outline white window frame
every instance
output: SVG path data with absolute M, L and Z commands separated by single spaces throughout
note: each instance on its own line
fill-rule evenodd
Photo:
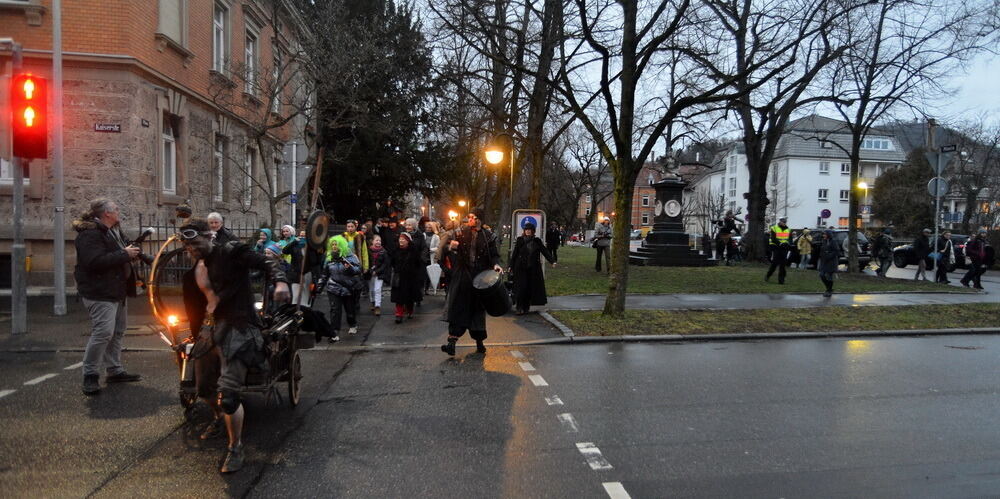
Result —
M 862 142 L 861 149 L 870 150 L 883 150 L 888 151 L 893 150 L 891 139 L 875 137 L 876 138 L 865 138 Z
M 244 187 L 243 204 L 248 209 L 252 208 L 253 194 L 253 175 L 255 170 L 256 156 L 256 151 L 252 148 L 247 148 L 244 156 L 244 179 L 245 177 Z
M 280 69 L 282 62 L 282 52 L 280 47 L 274 46 L 273 51 L 272 84 L 272 88 L 270 97 L 272 97 L 271 112 L 275 114 L 280 114 L 281 110 L 281 85 L 279 81 L 280 74 Z
M 819 163 L 819 174 L 824 175 L 829 175 L 830 171 L 830 163 L 825 161 Z
M 641 215 L 641 224 L 644 225 L 648 225 L 649 223 L 649 214 L 645 212 L 644 211 Z
M 833 147 L 831 142 L 824 140 L 822 141 L 821 142 L 821 148 L 826 149 L 830 149 Z
M 166 11 L 166 6 L 164 2 L 160 1 L 157 2 L 157 33 L 169 39 L 181 47 L 187 47 L 188 43 L 187 14 L 187 0 L 177 0 L 177 16 L 178 22 L 176 39 L 172 34 L 168 34 L 164 24 L 164 14 Z
M 216 140 L 213 153 L 213 167 L 214 171 L 213 178 L 213 202 L 220 203 L 224 201 L 225 181 L 225 159 L 226 139 L 221 135 L 216 135 Z
M 736 171 L 736 166 L 737 160 L 736 156 L 730 156 L 729 159 L 729 164 L 728 173 L 735 173 Z
M 176 133 L 173 129 L 170 123 L 170 117 L 164 113 L 162 119 L 162 125 L 160 145 L 161 163 L 161 189 L 164 194 L 176 194 L 177 186 L 177 144 Z
M 842 163 L 840 164 L 841 170 L 841 175 L 850 175 L 851 173 L 851 168 L 850 163 Z
M 839 197 L 840 201 L 845 203 L 850 201 L 850 190 L 845 189 L 841 189 L 840 192 Z
M 828 200 L 828 189 L 818 189 L 818 201 L 821 202 L 827 202 Z
M 734 177 L 729 179 L 729 182 L 728 197 L 733 198 L 737 197 L 736 196 L 736 178 Z
M 13 185 L 13 162 L 0 157 L 0 185 Z M 23 179 L 23 185 L 27 186 L 30 185 L 30 177 L 24 174 Z
M 230 30 L 230 14 L 228 6 L 219 2 L 215 2 L 213 12 L 213 52 L 212 69 L 220 73 L 225 73 L 229 61 L 230 45 L 230 38 L 229 34 Z
M 642 197 L 641 202 L 641 206 L 646 207 L 650 206 L 650 195 L 646 194 L 645 193 Z
M 259 69 L 259 42 L 260 38 L 259 33 L 248 24 L 246 29 L 244 47 L 244 61 L 245 69 L 244 74 L 245 82 L 244 89 L 245 93 L 255 95 L 256 85 L 256 76 Z
M 590 203 L 592 202 L 592 196 L 591 194 L 587 194 L 586 196 L 585 194 L 585 202 Z
M 585 210 L 585 214 L 586 216 L 590 216 L 591 212 L 591 208 L 590 207 L 586 207 Z

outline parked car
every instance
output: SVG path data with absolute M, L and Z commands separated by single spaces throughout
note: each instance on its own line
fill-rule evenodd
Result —
M 858 259 L 860 265 L 865 266 L 871 261 L 871 243 L 864 233 L 859 231 L 857 234 L 859 249 Z M 812 230 L 811 234 L 813 238 L 809 266 L 811 268 L 815 268 L 818 262 L 820 246 L 822 239 L 822 233 L 828 228 L 818 228 Z M 846 265 L 848 256 L 847 244 L 848 236 L 848 230 L 844 229 L 833 229 L 833 236 L 843 250 L 843 255 L 839 262 Z
M 893 264 L 899 268 L 904 268 L 910 265 L 917 265 L 917 258 L 911 243 L 895 247 L 893 251 Z M 955 264 L 949 268 L 949 272 L 957 268 L 967 268 L 968 264 L 965 257 L 964 252 L 965 245 L 968 241 L 970 236 L 966 235 L 953 234 L 951 237 L 952 244 L 955 254 Z M 928 269 L 934 268 L 934 263 L 933 259 L 928 259 Z
M 635 229 L 631 231 L 630 235 L 630 239 L 633 240 L 641 240 L 645 237 L 644 236 L 641 229 Z

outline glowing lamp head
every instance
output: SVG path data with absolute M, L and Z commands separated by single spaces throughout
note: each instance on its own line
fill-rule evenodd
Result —
M 179 323 L 179 318 L 175 315 L 169 315 L 167 318 L 168 325 L 172 327 L 176 327 Z
M 868 187 L 869 187 L 867 183 L 862 181 L 858 183 L 858 188 L 863 189 L 868 189 Z
M 457 220 L 458 217 L 458 213 L 452 210 L 453 211 L 449 211 L 448 214 L 450 220 Z
M 459 206 L 465 208 L 467 204 L 466 201 L 462 200 L 461 199 L 458 203 Z
M 487 162 L 494 165 L 498 165 L 504 160 L 505 154 L 503 150 L 492 147 L 485 150 L 485 158 Z

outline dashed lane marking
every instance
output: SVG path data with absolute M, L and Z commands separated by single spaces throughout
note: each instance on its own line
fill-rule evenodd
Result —
M 555 396 L 551 396 L 553 397 L 545 397 L 545 401 L 549 406 L 558 405 L 563 405 L 563 403 L 560 398 L 561 397 Z
M 529 362 L 520 362 L 518 363 L 522 370 L 528 372 L 532 371 L 536 371 L 536 370 L 533 365 Z
M 35 385 L 57 376 L 59 375 L 55 373 L 49 373 L 25 382 L 24 385 L 30 386 L 31 385 Z
M 83 366 L 83 362 L 78 362 L 78 363 L 65 367 L 64 370 L 73 370 L 81 368 Z
M 574 418 L 571 413 L 564 413 L 556 416 L 563 425 L 567 432 L 571 433 L 575 433 L 579 431 L 578 426 Z
M 578 449 L 585 458 L 592 470 L 605 470 L 612 469 L 612 465 L 605 459 L 598 448 L 592 442 L 585 442 L 581 443 L 577 443 L 576 445 Z
M 529 379 L 536 387 L 543 386 L 548 386 L 548 384 L 541 375 L 529 375 Z
M 630 496 L 620 482 L 605 482 L 602 484 L 606 492 L 611 499 L 630 499 Z
M 515 350 L 513 350 L 510 352 L 513 357 L 518 358 L 523 358 L 525 357 L 522 352 Z
M 16 390 L 10 389 L 6 389 L 4 390 L 0 390 L 0 398 L 2 398 L 15 392 L 16 392 Z

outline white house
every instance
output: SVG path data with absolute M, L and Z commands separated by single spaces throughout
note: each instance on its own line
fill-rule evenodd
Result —
M 850 184 L 850 160 L 845 150 L 850 148 L 851 139 L 844 122 L 815 115 L 811 115 L 791 122 L 779 140 L 771 166 L 766 194 L 771 201 L 767 208 L 768 223 L 772 223 L 782 216 L 787 216 L 791 228 L 814 227 L 848 227 L 848 202 L 852 191 Z M 711 197 L 721 199 L 727 209 L 743 214 L 747 214 L 747 201 L 743 195 L 749 191 L 749 177 L 743 145 L 734 145 L 719 159 L 717 167 L 703 177 L 694 181 L 689 189 L 693 205 L 710 193 Z M 870 219 L 870 200 L 868 193 L 882 173 L 901 164 L 906 158 L 898 140 L 893 134 L 873 129 L 862 143 L 859 182 L 868 187 L 855 190 L 861 197 L 861 211 L 863 220 Z M 829 210 L 829 217 L 823 217 L 825 210 Z

